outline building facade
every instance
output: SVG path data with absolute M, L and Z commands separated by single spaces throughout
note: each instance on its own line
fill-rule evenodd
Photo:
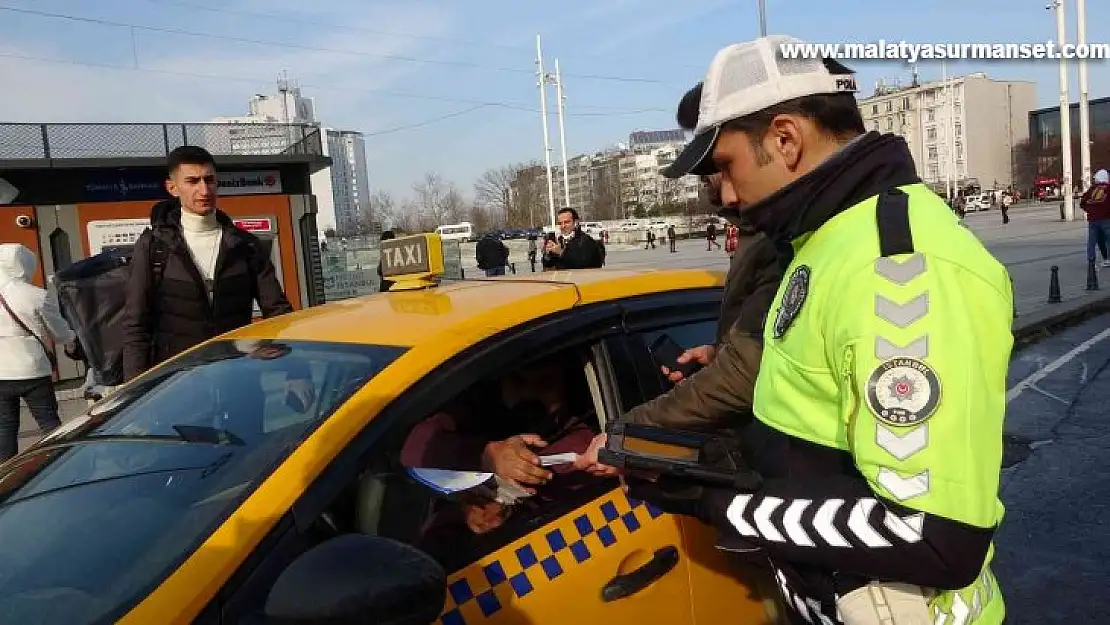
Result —
M 1006 188 L 1014 183 L 1014 146 L 1029 137 L 1028 114 L 1036 105 L 1036 86 L 1033 82 L 992 80 L 981 73 L 904 87 L 880 84 L 874 95 L 858 102 L 867 129 L 901 136 L 907 141 L 921 179 L 938 188 L 944 188 L 951 182 L 954 189 L 972 186 L 987 188 Z
M 371 221 L 369 199 L 369 180 L 363 136 L 360 132 L 323 128 L 322 142 L 325 155 L 331 157 L 333 165 L 311 175 L 311 183 L 317 204 L 317 222 L 322 232 L 333 227 L 341 234 L 352 234 L 367 229 Z M 291 146 L 289 134 L 291 126 L 306 124 L 320 126 L 313 98 L 304 97 L 299 87 L 290 83 L 287 79 L 280 79 L 276 94 L 254 94 L 248 103 L 247 115 L 215 117 L 212 123 L 232 125 L 229 131 L 232 153 L 252 153 L 262 146 Z
M 1061 128 L 1059 105 L 1035 110 L 1030 112 L 1028 120 L 1029 128 L 1029 136 L 1034 146 L 1042 150 L 1059 147 Z M 1089 100 L 1090 130 L 1093 141 L 1098 134 L 1110 133 L 1110 97 Z M 1070 103 L 1070 122 L 1073 141 L 1079 137 L 1080 127 L 1079 102 Z

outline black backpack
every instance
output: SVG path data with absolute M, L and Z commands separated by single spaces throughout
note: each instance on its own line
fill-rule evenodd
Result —
M 105 386 L 115 386 L 123 383 L 123 324 L 127 295 L 127 287 L 132 269 L 133 247 L 108 248 L 99 254 L 77 262 L 56 273 L 54 277 L 61 313 L 76 333 L 86 365 L 93 369 L 96 383 Z M 156 293 L 161 282 L 168 257 L 168 250 L 164 242 L 153 235 L 150 239 L 150 269 L 153 278 L 151 292 Z

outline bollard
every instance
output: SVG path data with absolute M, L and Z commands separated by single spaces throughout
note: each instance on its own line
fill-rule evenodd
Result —
M 1092 260 L 1088 265 L 1087 279 L 1086 290 L 1091 291 L 1099 290 L 1096 265 Z
M 1059 279 L 1059 267 L 1055 265 L 1051 267 L 1051 273 L 1048 303 L 1058 303 L 1062 302 Z

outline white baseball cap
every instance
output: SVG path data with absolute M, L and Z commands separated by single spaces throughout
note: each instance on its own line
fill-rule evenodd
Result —
M 671 165 L 661 172 L 668 178 L 677 178 L 688 174 L 705 175 L 717 172 L 709 158 L 723 124 L 793 99 L 811 95 L 858 92 L 853 71 L 833 59 L 811 58 L 785 58 L 779 49 L 782 44 L 805 44 L 800 40 L 789 36 L 775 35 L 725 47 L 716 54 L 704 79 L 695 136 Z

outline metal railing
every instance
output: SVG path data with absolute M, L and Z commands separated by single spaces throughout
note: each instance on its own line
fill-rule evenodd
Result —
M 178 146 L 189 145 L 203 147 L 215 156 L 320 156 L 324 154 L 320 129 L 311 125 L 204 123 L 194 124 L 95 123 L 77 124 L 38 124 L 0 123 L 0 161 L 58 159 L 129 158 L 162 158 Z

